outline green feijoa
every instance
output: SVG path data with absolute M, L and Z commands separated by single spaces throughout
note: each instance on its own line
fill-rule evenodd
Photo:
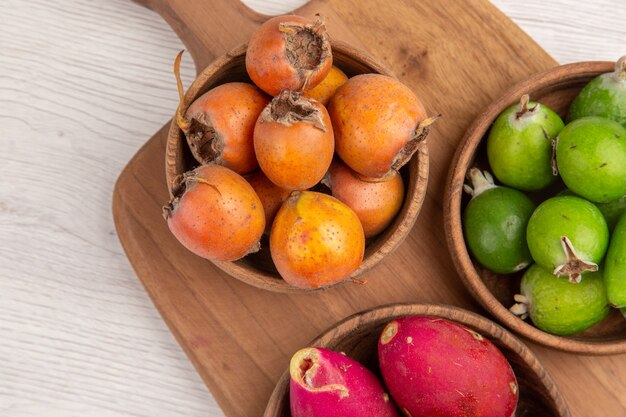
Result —
M 528 315 L 536 327 L 549 333 L 560 335 L 568 335 L 581 332 L 596 324 L 609 314 L 610 310 L 602 277 L 600 272 L 593 272 L 585 273 L 583 280 L 579 283 L 571 283 L 566 279 L 554 276 L 551 272 L 534 263 L 524 274 L 520 287 L 521 294 L 514 296 L 517 303 L 510 308 L 511 312 L 524 318 Z
M 616 200 L 606 203 L 596 203 L 596 205 L 600 210 L 605 218 L 610 231 L 614 229 L 621 215 L 626 214 L 626 194 L 624 196 Z
M 535 262 L 557 275 L 568 275 L 571 282 L 580 282 L 581 274 L 586 271 L 596 271 L 605 254 L 608 245 L 609 233 L 606 222 L 599 209 L 592 203 L 576 196 L 557 196 L 549 199 L 540 204 L 529 219 L 527 230 L 527 239 L 529 250 Z
M 487 141 L 487 153 L 490 166 L 496 178 L 504 184 L 517 189 L 527 191 L 539 190 L 546 187 L 554 181 L 556 173 L 553 164 L 553 152 L 552 141 L 564 126 L 563 121 L 554 111 L 540 103 L 530 102 L 528 95 L 523 95 L 519 105 L 510 106 L 499 115 L 491 128 Z
M 558 135 L 556 139 L 556 160 L 559 172 L 565 184 L 576 194 L 594 202 L 604 203 L 619 199 L 626 194 L 626 129 L 617 122 L 599 117 L 585 117 L 569 123 Z
M 613 306 L 620 308 L 626 307 L 626 214 L 622 215 L 614 229 L 606 256 L 605 265 L 604 276 L 608 299 Z
M 527 223 L 535 207 L 534 203 L 524 194 L 512 188 L 494 185 L 491 175 L 476 168 L 471 168 L 469 175 L 471 185 L 465 185 L 464 189 L 473 196 L 463 212 L 463 226 L 465 238 L 470 251 L 474 257 L 480 264 L 496 273 L 505 274 L 511 273 L 521 270 L 530 264 L 531 258 L 527 245 L 525 236 Z
M 571 104 L 567 118 L 570 121 L 589 116 L 597 116 L 611 119 L 619 123 L 626 128 L 626 56 L 623 56 L 617 61 L 614 72 L 599 75 L 587 84 L 581 91 Z
M 626 194 L 624 196 L 616 200 L 606 203 L 594 203 L 598 208 L 600 210 L 606 221 L 610 232 L 613 230 L 618 220 L 622 214 L 626 213 Z M 565 189 L 557 194 L 560 195 L 575 195 L 570 189 Z

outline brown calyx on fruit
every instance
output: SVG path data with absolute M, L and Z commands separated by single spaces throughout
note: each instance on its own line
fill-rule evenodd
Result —
M 567 275 L 569 278 L 569 282 L 574 283 L 580 283 L 582 279 L 582 273 L 589 271 L 598 271 L 598 265 L 592 262 L 588 262 L 579 258 L 576 254 L 571 241 L 567 237 L 563 236 L 561 239 L 561 244 L 566 258 L 564 263 L 555 268 L 553 274 L 558 276 L 561 275 Z
M 302 81 L 301 91 L 306 90 L 311 76 L 315 71 L 320 69 L 331 54 L 331 50 L 325 26 L 324 20 L 317 15 L 316 21 L 312 24 L 305 24 L 297 22 L 284 22 L 279 24 L 279 31 L 283 33 L 286 45 L 285 50 L 287 58 L 291 64 L 298 72 L 299 77 Z
M 171 217 L 172 213 L 176 208 L 182 197 L 189 188 L 195 183 L 201 183 L 212 187 L 221 197 L 221 193 L 217 187 L 202 177 L 198 177 L 194 169 L 176 177 L 173 182 L 172 187 L 172 196 L 170 200 L 162 209 L 162 215 L 166 220 Z
M 327 129 L 321 113 L 311 100 L 294 91 L 284 90 L 272 100 L 269 105 L 264 108 L 259 118 L 259 122 L 275 122 L 286 126 L 290 126 L 296 123 L 301 122 L 309 123 L 326 133 Z
M 403 146 L 395 157 L 390 168 L 397 171 L 409 161 L 414 154 L 419 148 L 421 144 L 425 143 L 427 137 L 430 132 L 430 127 L 435 121 L 441 117 L 441 114 L 424 119 L 419 123 L 408 142 Z
M 520 101 L 520 105 L 519 109 L 516 113 L 516 119 L 519 119 L 527 113 L 532 112 L 537 108 L 537 103 L 536 105 L 532 107 L 528 107 L 528 104 L 530 100 L 528 94 L 524 94 L 521 98 Z
M 204 113 L 200 113 L 189 120 L 184 114 L 189 106 L 185 101 L 183 84 L 180 75 L 180 64 L 184 50 L 181 50 L 176 56 L 174 64 L 174 74 L 176 79 L 179 98 L 179 104 L 176 113 L 176 122 L 185 135 L 191 151 L 195 159 L 204 164 L 217 160 L 221 154 L 224 146 L 219 134 L 213 127 L 211 122 Z
M 552 172 L 553 176 L 558 176 L 559 173 L 557 164 L 556 159 L 556 150 L 558 139 L 558 135 L 554 137 L 551 141 L 548 133 L 545 128 L 542 127 L 543 133 L 546 140 L 550 140 L 551 142 L 551 164 Z
M 167 204 L 162 207 L 162 214 L 165 220 L 169 218 L 176 207 L 181 198 L 185 191 L 186 187 L 184 175 L 179 175 L 174 178 L 173 183 L 171 188 L 171 192 L 172 196 Z
M 220 157 L 224 148 L 224 144 L 219 134 L 212 125 L 205 113 L 199 113 L 196 117 L 192 117 L 190 123 L 190 127 L 185 133 L 186 138 L 191 151 L 195 159 L 204 164 L 212 162 L 220 163 Z

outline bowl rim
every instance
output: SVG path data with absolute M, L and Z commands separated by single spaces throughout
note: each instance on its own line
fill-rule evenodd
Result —
M 408 184 L 405 185 L 405 201 L 399 216 L 404 212 L 398 223 L 392 223 L 396 228 L 376 250 L 365 257 L 358 269 L 345 279 L 333 285 L 321 288 L 309 289 L 292 286 L 278 276 L 262 270 L 255 270 L 238 262 L 210 261 L 222 271 L 239 280 L 258 288 L 275 292 L 290 293 L 307 293 L 319 291 L 324 291 L 343 285 L 374 267 L 386 256 L 396 250 L 409 234 L 419 215 L 426 194 L 429 174 L 429 155 L 427 141 L 424 146 L 420 146 L 406 166 L 415 174 L 415 185 L 413 190 L 408 190 Z M 189 104 L 204 91 L 207 80 L 217 72 L 225 65 L 246 53 L 247 44 L 241 44 L 216 59 L 198 74 L 185 93 L 185 102 Z M 170 199 L 172 195 L 172 185 L 176 176 L 176 159 L 178 142 L 182 140 L 179 128 L 176 123 L 176 114 L 174 114 L 168 129 L 165 153 L 165 164 L 166 182 Z M 344 42 L 330 38 L 330 42 L 333 52 L 348 56 L 371 69 L 376 73 L 397 78 L 391 71 L 379 63 L 369 54 Z
M 344 338 L 355 332 L 364 323 L 370 323 L 378 321 L 390 321 L 400 317 L 414 315 L 426 315 L 444 318 L 474 329 L 491 340 L 496 340 L 518 354 L 542 382 L 547 393 L 554 402 L 558 412 L 558 417 L 571 417 L 568 406 L 552 377 L 529 347 L 509 331 L 493 321 L 474 312 L 455 306 L 444 304 L 405 303 L 394 303 L 375 307 L 351 315 L 339 321 L 330 327 L 308 344 L 308 346 L 329 347 L 333 340 Z M 280 403 L 287 394 L 290 380 L 289 368 L 280 377 L 270 397 L 263 417 L 276 417 L 271 412 L 270 407 Z
M 585 61 L 555 67 L 536 74 L 516 84 L 507 90 L 482 111 L 473 121 L 460 141 L 449 168 L 444 197 L 444 227 L 448 248 L 455 267 L 465 286 L 474 298 L 501 323 L 517 333 L 537 343 L 562 351 L 592 355 L 606 355 L 626 352 L 626 340 L 594 341 L 554 335 L 545 332 L 512 314 L 504 305 L 500 303 L 484 283 L 474 266 L 466 246 L 462 230 L 461 212 L 462 190 L 464 179 L 470 163 L 488 129 L 499 114 L 508 106 L 518 101 L 521 96 L 528 92 L 563 86 L 575 78 L 590 77 L 613 71 L 615 63 L 606 61 Z

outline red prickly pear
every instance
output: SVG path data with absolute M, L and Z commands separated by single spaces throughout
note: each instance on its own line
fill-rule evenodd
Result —
M 408 417 L 512 417 L 518 401 L 518 384 L 510 365 L 497 347 L 478 333 L 459 324 L 436 317 L 424 316 L 411 316 L 393 320 L 384 329 L 379 339 L 378 349 L 380 368 L 386 385 L 396 403 Z
M 358 362 L 342 354 L 327 349 L 311 347 L 300 350 L 295 353 L 291 360 L 290 367 L 290 404 L 292 417 L 399 417 L 396 409 L 381 383 L 373 373 Z

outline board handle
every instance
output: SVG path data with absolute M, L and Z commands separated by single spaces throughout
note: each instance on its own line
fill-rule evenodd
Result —
M 137 3 L 158 13 L 165 20 L 181 39 L 194 61 L 198 73 L 217 57 L 243 43 L 247 42 L 253 31 L 269 17 L 249 8 L 239 0 L 188 1 L 184 0 L 132 0 Z
M 221 0 L 199 1 L 175 0 L 132 0 L 158 13 L 178 35 L 194 60 L 196 71 L 200 72 L 216 58 L 239 45 L 247 43 L 254 30 L 262 23 L 270 17 L 257 12 L 251 9 L 239 0 Z M 363 49 L 363 46 L 343 23 L 326 0 L 312 0 L 294 11 L 294 13 L 311 18 L 318 13 L 327 19 L 330 36 L 347 43 L 354 47 Z

